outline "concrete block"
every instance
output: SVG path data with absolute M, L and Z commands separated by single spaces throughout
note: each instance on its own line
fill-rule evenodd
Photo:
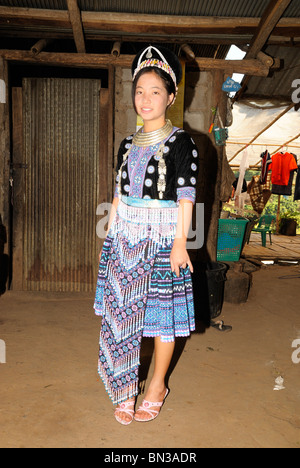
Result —
M 207 111 L 208 105 L 208 90 L 205 86 L 201 86 L 197 88 L 193 88 L 189 86 L 186 90 L 185 96 L 186 108 L 188 111 L 192 112 L 196 112 L 201 110 L 203 111 Z
M 206 133 L 208 130 L 206 127 L 206 117 L 204 113 L 202 112 L 192 113 L 188 111 L 187 110 L 184 114 L 184 121 L 188 126 L 191 129 L 197 133 L 198 132 Z
M 187 86 L 191 86 L 192 88 L 196 88 L 200 86 L 204 86 L 210 88 L 211 88 L 212 82 L 212 74 L 209 72 L 189 72 L 186 76 L 186 82 Z
M 132 83 L 132 80 L 131 69 L 123 68 L 121 68 L 121 76 L 122 82 L 127 82 L 125 81 Z

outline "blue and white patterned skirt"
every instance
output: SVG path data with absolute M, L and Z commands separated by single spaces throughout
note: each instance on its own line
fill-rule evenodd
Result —
M 98 369 L 99 374 L 113 403 L 118 404 L 138 394 L 138 373 L 140 362 L 140 351 L 142 336 L 153 337 L 161 337 L 162 342 L 171 342 L 180 336 L 188 337 L 195 328 L 194 307 L 191 275 L 189 268 L 181 269 L 179 278 L 171 270 L 170 255 L 176 231 L 178 212 L 178 207 L 172 202 L 156 201 L 145 201 L 125 197 L 120 201 L 115 219 L 103 246 L 99 269 L 95 302 L 95 313 L 102 316 Z

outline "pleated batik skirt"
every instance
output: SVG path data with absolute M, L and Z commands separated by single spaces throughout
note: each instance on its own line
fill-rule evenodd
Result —
M 170 255 L 176 231 L 178 212 L 178 207 L 173 202 L 163 201 L 145 201 L 123 197 L 119 204 L 115 219 L 103 246 L 99 269 L 95 303 L 95 312 L 102 317 L 99 352 L 98 371 L 108 393 L 114 404 L 118 404 L 138 394 L 140 355 L 142 336 L 153 337 L 160 337 L 163 342 L 172 342 L 179 336 L 188 336 L 195 329 L 194 308 L 191 274 L 189 268 L 181 269 L 180 278 L 171 272 Z

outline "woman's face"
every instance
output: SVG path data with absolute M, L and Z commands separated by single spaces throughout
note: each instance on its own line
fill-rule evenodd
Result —
M 151 72 L 143 74 L 139 79 L 137 83 L 135 97 L 135 104 L 138 115 L 139 115 L 143 118 L 144 122 L 155 122 L 164 121 L 167 107 L 171 104 L 174 98 L 173 94 L 169 95 L 166 89 L 163 81 L 155 72 L 151 71 Z

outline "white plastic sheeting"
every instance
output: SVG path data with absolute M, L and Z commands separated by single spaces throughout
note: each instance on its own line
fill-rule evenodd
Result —
M 248 105 L 241 103 L 235 103 L 233 109 L 233 124 L 229 129 L 229 139 L 226 146 L 227 157 L 229 161 L 244 145 L 249 143 L 258 133 L 266 127 L 281 114 L 288 105 L 281 107 L 269 109 L 254 108 Z M 300 133 L 300 110 L 297 112 L 293 109 L 282 117 L 270 128 L 255 140 L 253 145 L 249 146 L 247 150 L 250 166 L 256 164 L 260 159 L 261 153 L 267 149 L 270 153 L 274 153 L 279 147 L 295 137 Z M 289 144 L 288 151 L 299 156 L 297 161 L 300 161 L 300 137 Z M 243 152 L 240 152 L 235 159 L 230 162 L 231 166 L 239 166 L 242 160 Z M 283 150 L 287 149 L 284 146 Z

